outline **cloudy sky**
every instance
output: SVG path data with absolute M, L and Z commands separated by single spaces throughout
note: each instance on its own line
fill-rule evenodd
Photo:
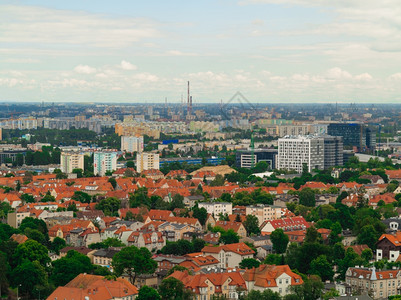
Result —
M 76 0 L 60 1 L 48 0 L 14 1 L 0 0 L 0 101 L 103 102 L 164 102 L 165 97 L 171 102 L 179 102 L 182 95 L 186 96 L 186 81 L 190 80 L 194 103 L 226 101 L 238 90 L 253 102 L 401 102 L 401 6 L 399 0 L 174 0 Z

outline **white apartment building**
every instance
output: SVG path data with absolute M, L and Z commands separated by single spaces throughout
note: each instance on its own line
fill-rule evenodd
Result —
M 213 214 L 214 216 L 218 216 L 220 213 L 224 215 L 225 214 L 231 215 L 232 213 L 232 203 L 226 202 L 202 202 L 198 203 L 198 205 L 199 208 L 205 208 L 208 214 Z
M 110 151 L 103 151 L 95 152 L 94 155 L 94 174 L 96 175 L 105 176 L 106 172 L 116 170 L 117 164 L 117 151 L 113 150 L 108 150 Z
M 246 209 L 246 215 L 252 215 L 257 217 L 260 225 L 265 221 L 276 220 L 281 218 L 281 208 L 277 206 L 269 205 L 264 205 L 258 204 L 260 205 L 247 206 Z
M 143 152 L 144 146 L 144 140 L 143 136 L 137 136 L 139 137 L 133 136 L 121 136 L 121 151 L 130 152 L 135 152 L 140 153 L 138 152 Z
M 83 153 L 75 152 L 62 152 L 60 156 L 60 168 L 63 173 L 71 173 L 75 169 L 80 169 L 84 170 L 84 155 Z
M 146 152 L 142 152 L 137 154 L 136 161 L 136 169 L 138 173 L 139 173 L 145 170 L 154 169 L 159 169 L 159 154 L 152 153 Z
M 278 169 L 294 170 L 300 173 L 302 172 L 303 164 L 308 165 L 308 171 L 310 172 L 314 169 L 324 170 L 324 138 L 317 136 L 287 136 L 278 140 Z

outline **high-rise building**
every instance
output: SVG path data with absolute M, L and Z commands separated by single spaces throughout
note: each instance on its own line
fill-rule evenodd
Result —
M 105 176 L 106 172 L 116 170 L 117 160 L 117 151 L 113 150 L 105 150 L 103 151 L 99 151 L 94 153 L 94 174 L 96 175 Z
M 352 123 L 329 123 L 327 134 L 333 136 L 343 136 L 343 145 L 348 146 L 357 147 L 359 151 L 361 151 L 367 148 L 372 149 L 376 146 L 376 140 L 374 132 L 364 124 Z
M 301 173 L 303 169 L 303 165 L 306 164 L 310 173 L 314 169 L 324 169 L 324 138 L 317 136 L 287 136 L 278 140 L 278 169 L 294 170 Z
M 338 166 L 342 166 L 343 164 L 343 141 L 341 136 L 331 136 L 325 135 L 324 137 L 323 135 L 324 141 L 324 168 L 327 169 L 331 167 Z
M 137 136 L 121 136 L 121 150 L 127 152 L 142 152 L 144 147 L 144 140 L 143 136 L 135 137 Z
M 136 169 L 138 173 L 142 172 L 144 170 L 155 169 L 159 169 L 159 154 L 146 152 L 142 152 L 137 154 L 136 161 Z
M 83 153 L 75 152 L 62 152 L 60 156 L 60 168 L 63 173 L 71 173 L 75 169 L 80 169 L 84 170 L 84 155 Z

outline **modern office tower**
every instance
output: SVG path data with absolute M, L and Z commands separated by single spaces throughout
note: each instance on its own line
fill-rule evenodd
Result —
M 348 146 L 357 147 L 359 151 L 361 151 L 367 148 L 372 149 L 374 148 L 376 143 L 375 134 L 367 126 L 363 124 L 353 123 L 331 123 L 328 127 L 328 134 L 332 136 L 343 136 L 343 145 Z
M 238 150 L 236 153 L 236 165 L 237 167 L 246 168 L 251 168 L 252 164 L 252 152 L 254 156 L 254 166 L 259 162 L 264 161 L 269 165 L 269 169 L 274 169 L 276 168 L 276 164 L 278 151 L 277 149 L 256 149 L 254 150 Z
M 314 169 L 324 169 L 324 138 L 317 136 L 287 136 L 278 140 L 278 169 L 294 170 L 300 173 L 302 173 L 303 165 L 306 164 L 310 173 Z
M 155 169 L 159 169 L 159 154 L 144 152 L 142 152 L 137 154 L 136 161 L 136 169 L 138 173 L 142 172 L 144 170 Z
M 324 168 L 327 169 L 331 167 L 338 166 L 342 166 L 343 164 L 343 144 L 342 137 L 340 136 L 331 136 L 325 135 L 321 137 L 325 138 L 324 139 Z
M 94 153 L 94 174 L 96 175 L 105 176 L 106 172 L 116 170 L 117 160 L 117 151 L 113 150 L 105 150 L 103 151 L 99 151 Z
M 144 147 L 144 140 L 143 136 L 137 136 L 139 137 L 133 136 L 121 136 L 121 150 L 127 152 L 142 152 Z
M 63 173 L 71 173 L 75 169 L 80 169 L 84 170 L 84 153 L 74 152 L 70 151 L 72 152 L 62 152 L 60 156 L 60 168 Z

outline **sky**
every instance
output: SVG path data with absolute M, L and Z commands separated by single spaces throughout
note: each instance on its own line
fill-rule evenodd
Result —
M 0 101 L 89 102 L 164 102 L 177 103 L 186 98 L 188 80 L 190 84 L 194 103 L 228 101 L 238 90 L 251 102 L 267 103 L 271 102 L 288 103 L 294 102 L 397 103 L 401 101 L 401 6 L 398 0 L 161 0 L 71 0 L 65 1 L 43 0 L 17 1 L 0 0 Z

